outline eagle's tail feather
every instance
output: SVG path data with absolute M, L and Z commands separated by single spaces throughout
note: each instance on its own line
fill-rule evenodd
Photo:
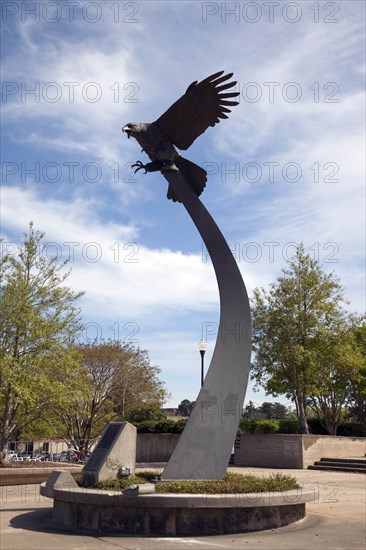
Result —
M 197 196 L 200 196 L 204 189 L 206 185 L 207 177 L 207 173 L 204 169 L 192 162 L 181 156 L 175 158 L 175 163 L 183 177 L 190 186 Z M 167 193 L 167 198 L 172 200 L 175 202 L 180 202 L 170 184 Z

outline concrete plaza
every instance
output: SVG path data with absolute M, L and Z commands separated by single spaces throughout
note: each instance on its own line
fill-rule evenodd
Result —
M 366 475 L 362 474 L 328 472 L 307 470 L 287 470 L 252 468 L 230 468 L 230 472 L 251 473 L 259 476 L 279 472 L 287 473 L 296 477 L 302 486 L 314 491 L 315 501 L 307 505 L 307 515 L 305 519 L 295 524 L 274 530 L 221 536 L 166 538 L 159 537 L 99 536 L 64 532 L 52 524 L 52 500 L 39 496 L 39 484 L 0 487 L 0 509 L 1 513 L 0 536 L 0 550 L 7 550 L 177 550 L 182 549 L 213 550 L 217 549 L 248 550 L 256 549 L 265 550 L 353 550 L 366 548 L 365 537 L 366 511 L 365 499 L 366 493 Z

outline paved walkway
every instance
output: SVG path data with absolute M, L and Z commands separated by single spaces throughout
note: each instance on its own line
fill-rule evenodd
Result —
M 278 529 L 253 533 L 220 536 L 163 538 L 119 536 L 91 536 L 66 532 L 58 529 L 52 524 L 52 500 L 39 496 L 39 485 L 28 485 L 0 487 L 0 509 L 1 513 L 0 536 L 0 550 L 173 550 L 186 549 L 209 550 L 221 549 L 246 550 L 365 550 L 366 494 L 366 474 L 339 473 L 304 470 L 285 470 L 284 472 L 295 476 L 304 487 L 313 489 L 317 501 L 307 505 L 307 517 L 298 523 Z M 279 470 L 252 468 L 230 468 L 230 470 L 242 473 L 252 472 L 256 475 L 268 475 Z

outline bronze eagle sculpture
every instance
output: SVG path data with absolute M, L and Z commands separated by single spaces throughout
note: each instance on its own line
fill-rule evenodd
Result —
M 206 78 L 200 82 L 196 81 L 189 85 L 185 93 L 162 114 L 154 123 L 129 123 L 122 127 L 122 131 L 127 133 L 128 138 L 134 137 L 151 160 L 147 165 L 138 160 L 133 166 L 136 172 L 142 168 L 147 172 L 162 171 L 179 171 L 184 179 L 199 197 L 207 182 L 207 173 L 204 169 L 180 155 L 176 148 L 183 150 L 188 149 L 198 136 L 204 133 L 208 127 L 212 127 L 222 119 L 228 118 L 227 113 L 232 111 L 228 108 L 239 104 L 231 99 L 240 94 L 233 91 L 222 93 L 236 85 L 236 81 L 226 82 L 232 77 L 233 73 L 223 75 L 224 71 L 220 71 Z M 179 201 L 170 185 L 167 194 L 168 200 Z

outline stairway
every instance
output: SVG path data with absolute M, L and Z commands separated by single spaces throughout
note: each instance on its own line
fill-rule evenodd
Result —
M 338 471 L 356 473 L 366 473 L 366 459 L 359 458 L 355 459 L 349 458 L 321 458 L 321 460 L 316 462 L 312 465 L 308 466 L 308 469 L 315 470 L 319 470 Z
M 235 449 L 238 448 L 240 448 L 240 437 L 236 436 L 234 443 L 234 452 L 232 453 L 231 454 L 229 461 L 229 466 L 233 466 L 234 464 Z

